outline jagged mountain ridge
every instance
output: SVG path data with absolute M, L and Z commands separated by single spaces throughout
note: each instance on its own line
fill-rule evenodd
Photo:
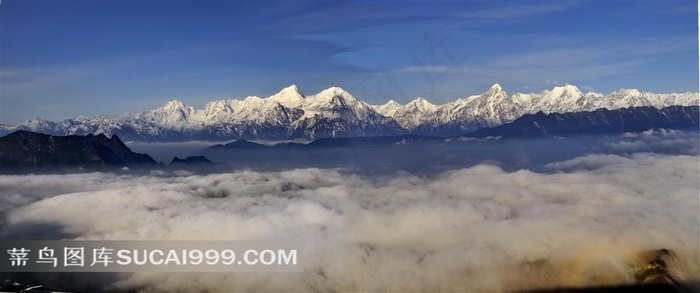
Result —
M 139 112 L 112 117 L 101 115 L 89 117 L 82 116 L 58 122 L 53 122 L 40 119 L 31 119 L 17 125 L 0 125 L 0 136 L 18 130 L 26 130 L 55 135 L 84 135 L 92 133 L 116 134 L 125 140 L 140 141 L 170 141 L 252 139 L 281 140 L 302 138 L 313 139 L 328 137 L 355 137 L 412 134 L 449 136 L 509 123 L 526 114 L 543 113 L 562 113 L 648 106 L 658 108 L 677 105 L 683 106 L 698 105 L 698 93 L 665 94 L 643 93 L 636 90 L 622 90 L 606 95 L 595 93 L 583 93 L 574 86 L 568 85 L 537 93 L 528 94 L 518 93 L 509 96 L 497 83 L 483 94 L 466 97 L 438 106 L 420 98 L 403 105 L 391 101 L 383 105 L 370 105 L 356 98 L 342 88 L 332 87 L 314 95 L 305 96 L 296 86 L 292 85 L 267 98 L 251 96 L 243 100 L 221 100 L 207 103 L 203 109 L 199 110 L 178 101 L 171 101 L 156 110 Z
M 392 113 L 383 112 L 388 115 L 396 118 L 399 124 L 415 133 L 437 135 L 451 135 L 456 132 L 467 132 L 508 123 L 526 114 L 534 114 L 540 112 L 547 114 L 554 113 L 566 113 L 588 111 L 603 109 L 613 110 L 632 107 L 654 107 L 658 109 L 670 106 L 687 106 L 699 104 L 697 93 L 667 94 L 641 93 L 637 90 L 621 89 L 608 95 L 591 92 L 585 94 L 572 84 L 537 93 L 525 94 L 519 93 L 509 96 L 500 85 L 496 84 L 484 93 L 461 99 L 439 106 L 436 110 L 418 111 L 415 116 L 402 117 L 400 113 L 413 102 L 409 103 L 404 106 L 399 105 Z M 376 107 L 381 110 L 385 105 Z
M 370 137 L 332 138 L 318 139 L 308 143 L 301 143 L 289 142 L 268 145 L 245 140 L 238 140 L 224 144 L 218 144 L 205 148 L 201 152 L 217 151 L 266 150 L 272 149 L 283 150 L 300 150 L 321 149 L 341 147 L 368 147 L 382 145 L 399 145 L 423 143 L 434 143 L 459 142 L 466 138 L 530 138 L 553 137 L 572 137 L 580 135 L 620 135 L 631 132 L 639 132 L 656 129 L 696 130 L 700 128 L 700 106 L 671 106 L 658 109 L 650 106 L 623 108 L 614 110 L 600 109 L 589 111 L 562 113 L 548 113 L 540 112 L 533 114 L 526 114 L 512 122 L 495 127 L 486 128 L 457 137 L 445 137 L 413 135 Z
M 54 136 L 20 130 L 0 138 L 0 167 L 79 166 L 94 166 L 155 165 L 156 163 L 150 156 L 133 152 L 115 135 L 109 138 L 103 134 L 82 136 Z

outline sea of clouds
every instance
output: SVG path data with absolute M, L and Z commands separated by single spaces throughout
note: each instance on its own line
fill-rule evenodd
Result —
M 97 288 L 101 290 L 178 291 L 511 291 L 568 286 L 587 286 L 635 283 L 630 266 L 640 265 L 639 252 L 663 248 L 675 251 L 675 260 L 669 272 L 680 281 L 697 281 L 700 277 L 700 158 L 697 153 L 697 143 L 682 137 L 672 142 L 672 133 L 629 134 L 608 147 L 647 149 L 651 142 L 668 144 L 683 150 L 679 153 L 590 154 L 544 165 L 546 172 L 524 169 L 509 171 L 487 163 L 426 176 L 399 171 L 370 176 L 341 169 L 304 168 L 270 172 L 242 170 L 219 174 L 200 175 L 184 172 L 154 172 L 134 175 L 130 172 L 0 176 L 0 239 L 180 240 L 293 240 L 301 242 L 304 273 L 125 273 L 70 281 L 71 288 Z M 56 280 L 44 275 L 45 281 L 59 286 L 72 276 Z

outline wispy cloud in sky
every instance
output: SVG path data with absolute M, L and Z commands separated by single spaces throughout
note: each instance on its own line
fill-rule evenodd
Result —
M 575 6 L 578 2 L 566 2 L 568 1 L 556 2 L 497 2 L 491 7 L 483 8 L 458 14 L 458 16 L 481 18 L 516 18 L 563 11 L 571 8 Z

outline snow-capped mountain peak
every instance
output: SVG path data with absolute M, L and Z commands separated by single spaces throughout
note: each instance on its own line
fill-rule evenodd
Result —
M 622 88 L 618 91 L 614 93 L 616 93 L 620 95 L 633 96 L 640 96 L 641 94 L 641 92 L 639 90 L 635 89 L 628 89 Z
M 295 84 L 293 84 L 289 86 L 284 88 L 280 91 L 280 93 L 285 92 L 289 92 L 296 93 L 300 95 L 301 95 L 301 93 L 297 85 Z
M 168 111 L 172 111 L 176 110 L 185 109 L 187 108 L 183 103 L 177 100 L 174 100 L 166 102 L 162 107 L 161 106 L 158 110 Z
M 337 87 L 331 87 L 324 90 L 320 92 L 313 96 L 315 99 L 320 100 L 330 100 L 335 97 L 349 98 L 353 100 L 355 100 L 355 99 L 351 94 L 340 87 L 335 86 Z
M 438 108 L 439 107 L 429 102 L 423 98 L 421 97 L 420 97 L 403 106 L 408 109 L 413 108 L 417 109 L 419 111 L 429 113 L 435 112 Z
M 26 129 L 36 132 L 39 132 L 56 130 L 57 126 L 56 123 L 44 119 L 38 118 L 31 118 L 20 124 L 24 125 Z
M 592 101 L 587 100 L 586 96 L 575 86 L 571 85 L 566 85 L 564 86 L 559 86 L 555 87 L 551 90 L 542 92 L 542 95 L 535 97 L 540 100 L 533 104 L 533 108 L 546 113 L 558 113 L 571 112 L 571 109 L 582 109 L 592 102 Z M 588 95 L 588 97 L 595 97 L 592 95 Z
M 503 91 L 503 88 L 499 85 L 501 84 L 496 83 L 490 87 L 488 91 L 491 92 L 499 92 Z
M 221 100 L 217 101 L 213 101 L 206 104 L 204 110 L 204 116 L 211 116 L 225 114 L 233 113 L 234 109 L 233 106 L 234 104 L 232 100 Z
M 394 116 L 394 114 L 398 109 L 402 107 L 402 105 L 398 103 L 393 100 L 389 100 L 388 102 L 382 105 L 373 105 L 372 108 L 377 112 L 385 116 L 390 117 Z
M 555 98 L 564 97 L 580 98 L 583 94 L 578 88 L 578 87 L 571 85 L 564 85 L 566 86 L 562 86 L 554 87 L 549 93 L 549 95 Z
M 156 113 L 161 113 L 167 116 L 173 116 L 185 119 L 197 111 L 192 107 L 188 106 L 177 100 L 171 100 L 173 101 L 168 101 L 165 105 L 159 108 L 154 111 Z
M 507 94 L 500 85 L 496 83 L 492 86 L 485 92 L 479 95 L 472 95 L 465 98 L 457 99 L 456 101 L 446 104 L 450 106 L 453 110 L 457 110 L 466 107 L 472 107 L 476 104 L 482 105 L 500 103 L 508 98 Z
M 188 106 L 177 100 L 168 101 L 164 106 L 150 112 L 141 113 L 129 118 L 142 119 L 146 120 L 149 123 L 160 125 L 168 129 L 183 129 L 188 128 L 195 119 L 191 119 L 197 112 L 193 107 Z
M 38 125 L 45 125 L 51 122 L 41 118 L 35 117 L 36 118 L 31 118 L 23 122 L 23 124 Z
M 303 103 L 305 97 L 301 91 L 300 91 L 296 85 L 292 85 L 282 89 L 281 91 L 276 94 L 269 97 L 268 99 L 272 101 L 279 103 L 287 107 L 294 107 L 298 106 Z
M 242 101 L 245 103 L 258 103 L 262 101 L 263 99 L 257 96 L 248 96 Z
M 339 87 L 331 87 L 311 96 L 306 97 L 302 106 L 302 109 L 315 112 L 322 111 L 327 111 L 336 112 L 341 109 L 349 110 L 363 117 L 369 109 L 371 111 L 371 107 L 367 104 L 358 100 L 348 92 Z
M 389 100 L 388 102 L 380 106 L 380 107 L 391 108 L 395 108 L 393 109 L 403 106 L 397 102 L 393 100 Z
M 434 120 L 433 114 L 437 111 L 438 107 L 436 105 L 432 104 L 423 98 L 420 97 L 404 105 L 396 107 L 392 112 L 387 112 L 387 116 L 393 118 L 403 127 L 407 129 L 414 129 L 424 123 Z

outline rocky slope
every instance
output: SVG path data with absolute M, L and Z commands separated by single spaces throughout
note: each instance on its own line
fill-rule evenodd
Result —
M 26 131 L 17 131 L 6 136 L 0 138 L 0 167 L 71 166 L 115 166 L 138 165 L 156 165 L 155 161 L 148 155 L 134 153 L 115 135 L 109 138 L 102 134 L 82 136 L 54 136 Z

